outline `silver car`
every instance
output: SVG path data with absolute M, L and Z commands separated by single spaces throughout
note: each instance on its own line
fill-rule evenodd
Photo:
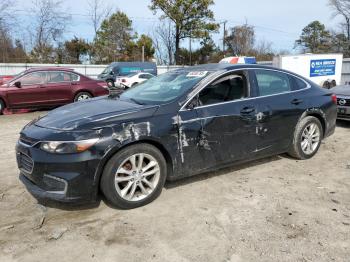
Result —
M 337 97 L 338 112 L 338 116 L 337 119 L 350 121 L 350 85 L 345 85 L 341 86 L 338 86 L 333 88 L 332 90 Z

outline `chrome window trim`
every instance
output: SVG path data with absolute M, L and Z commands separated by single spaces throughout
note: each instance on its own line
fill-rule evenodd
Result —
M 180 109 L 179 112 L 193 110 L 191 109 L 186 109 L 186 107 L 195 96 L 199 94 L 202 90 L 214 82 L 219 78 L 225 75 L 226 74 L 232 73 L 237 71 L 252 70 L 261 70 L 272 71 L 286 74 L 299 79 L 303 81 L 306 85 L 306 87 L 302 89 L 283 92 L 270 95 L 261 96 L 255 97 L 249 97 L 235 100 L 218 103 L 212 104 L 210 105 L 198 106 L 194 108 L 197 109 L 215 106 L 244 101 L 253 100 L 261 98 L 269 97 L 274 96 L 290 93 L 294 93 L 303 91 L 311 88 L 311 85 L 303 79 L 291 73 L 282 71 L 277 69 L 263 68 L 238 68 L 240 69 L 235 69 L 227 71 L 221 74 L 215 79 L 211 81 L 207 84 L 201 88 L 193 95 L 188 99 Z M 250 94 L 250 90 L 248 90 L 249 92 Z

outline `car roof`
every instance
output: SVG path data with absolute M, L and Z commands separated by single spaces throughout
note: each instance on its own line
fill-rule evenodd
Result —
M 74 69 L 61 67 L 33 67 L 35 68 L 31 68 L 26 70 L 27 72 L 42 71 L 59 71 L 74 72 Z
M 178 70 L 191 71 L 213 71 L 226 70 L 243 69 L 250 68 L 263 69 L 267 69 L 280 70 L 280 69 L 270 66 L 261 65 L 255 64 L 238 64 L 220 63 L 214 63 L 210 64 L 206 64 L 193 66 L 188 67 L 184 67 Z

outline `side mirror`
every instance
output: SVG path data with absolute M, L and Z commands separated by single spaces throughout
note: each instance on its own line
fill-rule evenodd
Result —
M 22 82 L 18 81 L 14 83 L 14 86 L 18 87 L 16 88 L 21 88 L 21 83 Z
M 110 75 L 114 75 L 114 72 L 112 71 L 111 70 Z

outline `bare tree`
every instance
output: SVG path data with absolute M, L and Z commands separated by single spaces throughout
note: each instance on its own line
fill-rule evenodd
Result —
M 335 17 L 339 15 L 343 17 L 345 21 L 345 24 L 344 24 L 346 31 L 347 40 L 349 41 L 350 39 L 350 0 L 329 0 L 329 5 L 331 6 L 334 11 L 334 12 L 333 16 Z
M 153 35 L 153 40 L 156 51 L 157 58 L 163 63 L 168 63 L 169 65 L 173 65 L 174 63 L 174 56 L 176 48 L 175 47 L 176 40 L 175 35 L 175 31 L 170 20 L 163 20 L 163 23 L 160 24 L 155 27 Z
M 255 32 L 254 27 L 249 25 L 246 22 L 244 25 L 238 26 L 231 28 L 231 32 L 228 35 L 225 40 L 228 47 L 228 50 L 232 52 L 235 55 L 239 56 L 246 55 L 253 49 L 255 41 Z
M 16 0 L 1 0 L 0 3 L 0 26 L 3 30 L 5 27 L 7 31 L 8 30 L 12 24 L 16 22 L 16 9 L 15 9 L 17 2 Z
M 52 51 L 53 45 L 59 41 L 64 33 L 71 18 L 70 15 L 67 15 L 62 6 L 63 2 L 60 0 L 33 0 L 33 6 L 31 10 L 32 13 L 35 18 L 32 29 L 32 33 L 34 37 L 34 47 L 32 53 L 33 58 L 39 62 L 49 62 L 52 55 Z
M 88 0 L 87 5 L 88 5 L 87 12 L 87 13 L 89 17 L 95 33 L 95 38 L 97 33 L 97 32 L 100 28 L 102 21 L 104 20 L 111 15 L 112 11 L 112 7 L 108 5 L 106 5 L 106 2 L 102 0 Z

